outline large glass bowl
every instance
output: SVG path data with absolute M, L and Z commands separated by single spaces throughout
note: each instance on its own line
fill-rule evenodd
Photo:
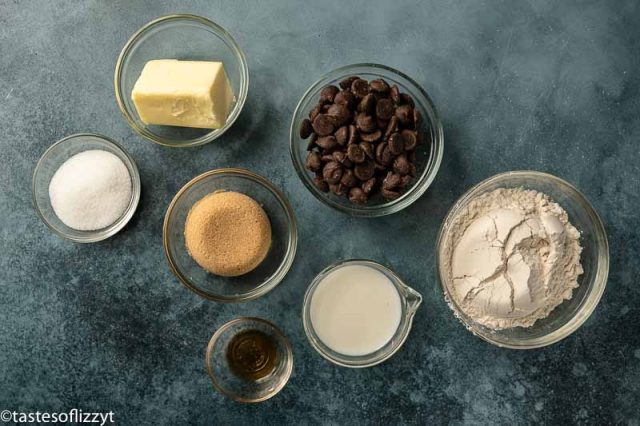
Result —
M 80 243 L 92 243 L 109 238 L 125 227 L 134 214 L 139 202 L 141 191 L 140 175 L 133 159 L 125 150 L 112 140 L 102 135 L 85 133 L 70 135 L 58 141 L 46 150 L 38 162 L 34 171 L 32 185 L 32 194 L 36 211 L 44 223 L 58 236 Z M 51 179 L 61 165 L 71 157 L 86 150 L 102 150 L 116 155 L 126 166 L 131 180 L 132 188 L 130 201 L 126 209 L 118 220 L 105 228 L 89 231 L 76 230 L 64 224 L 56 215 L 49 196 L 49 187 Z
M 376 365 L 390 358 L 402 347 L 410 332 L 415 314 L 422 302 L 422 296 L 416 291 L 408 286 L 392 271 L 379 263 L 368 260 L 358 259 L 353 259 L 339 262 L 329 266 L 319 273 L 309 286 L 304 296 L 302 317 L 304 329 L 308 339 L 314 349 L 324 358 L 337 365 L 352 368 L 363 368 Z M 342 354 L 333 350 L 322 341 L 315 331 L 311 317 L 311 301 L 316 290 L 321 281 L 332 272 L 349 265 L 358 265 L 370 267 L 383 274 L 392 282 L 398 292 L 400 298 L 402 311 L 399 325 L 391 339 L 381 348 L 369 354 L 355 356 Z
M 496 175 L 474 186 L 455 203 L 442 224 L 437 241 L 437 261 L 439 278 L 447 302 L 457 318 L 473 333 L 496 346 L 518 349 L 530 349 L 546 346 L 565 338 L 580 327 L 594 310 L 600 299 L 606 286 L 609 267 L 609 250 L 605 231 L 602 221 L 588 200 L 573 186 L 560 178 L 544 173 L 532 171 L 514 171 Z M 518 327 L 500 330 L 493 330 L 474 321 L 457 305 L 452 295 L 452 280 L 445 268 L 445 257 L 450 245 L 451 227 L 458 214 L 472 200 L 482 194 L 501 188 L 520 188 L 536 190 L 548 195 L 568 213 L 569 220 L 581 234 L 580 242 L 582 246 L 581 261 L 584 272 L 578 279 L 579 286 L 573 290 L 572 298 L 563 302 L 552 311 L 548 317 L 537 321 L 530 327 Z
M 318 199 L 325 204 L 342 212 L 355 216 L 374 217 L 388 215 L 399 211 L 416 201 L 428 188 L 435 178 L 442 159 L 444 146 L 443 129 L 436 108 L 427 93 L 413 80 L 401 72 L 387 66 L 375 64 L 355 64 L 342 67 L 332 71 L 322 77 L 307 90 L 298 104 L 294 113 L 290 130 L 290 152 L 296 172 L 308 190 Z M 302 122 L 318 102 L 320 91 L 327 85 L 335 85 L 344 78 L 356 75 L 368 81 L 380 78 L 384 79 L 391 85 L 396 84 L 401 92 L 409 94 L 413 99 L 423 118 L 424 141 L 416 151 L 417 178 L 399 198 L 389 201 L 378 195 L 372 198 L 365 204 L 353 204 L 345 197 L 339 197 L 333 194 L 320 191 L 313 184 L 313 173 L 305 168 L 308 141 L 300 138 L 299 129 Z
M 297 229 L 293 211 L 284 195 L 273 184 L 263 177 L 244 169 L 229 168 L 209 171 L 191 180 L 178 192 L 170 204 L 166 213 L 163 230 L 163 242 L 165 254 L 171 269 L 182 284 L 202 297 L 221 302 L 239 302 L 255 299 L 265 294 L 281 282 L 293 263 L 297 245 Z M 198 265 L 191 257 L 186 249 L 184 232 L 187 215 L 194 204 L 208 194 L 221 190 L 239 192 L 252 198 L 260 204 L 268 216 L 272 231 L 272 241 L 266 258 L 253 270 L 243 275 L 235 277 L 221 277 L 208 272 Z
M 116 63 L 114 81 L 116 99 L 121 111 L 132 128 L 140 135 L 158 144 L 175 147 L 198 146 L 215 140 L 227 131 L 234 123 L 242 110 L 247 96 L 249 76 L 245 57 L 241 49 L 226 30 L 208 19 L 193 15 L 168 15 L 153 20 L 136 32 L 128 41 L 121 52 Z M 169 59 L 211 61 L 220 61 L 224 63 L 225 70 L 235 97 L 235 102 L 223 127 L 213 130 L 169 126 L 147 125 L 140 120 L 131 97 L 131 92 L 145 64 L 153 59 Z

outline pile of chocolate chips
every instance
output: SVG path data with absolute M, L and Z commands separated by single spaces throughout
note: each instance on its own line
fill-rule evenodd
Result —
M 332 85 L 324 87 L 320 93 L 319 103 L 310 111 L 308 119 L 304 119 L 300 128 L 300 138 L 309 140 L 306 168 L 315 173 L 314 185 L 323 192 L 330 191 L 339 196 L 347 195 L 350 202 L 363 204 L 378 191 L 388 200 L 396 199 L 412 182 L 416 175 L 415 150 L 422 140 L 421 124 L 422 120 L 420 112 L 416 109 L 413 99 L 407 94 L 401 93 L 396 85 L 391 86 L 382 79 L 368 81 L 352 75 L 339 83 L 340 88 Z

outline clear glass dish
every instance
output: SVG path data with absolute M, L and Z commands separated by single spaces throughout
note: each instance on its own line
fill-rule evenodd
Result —
M 337 365 L 353 368 L 361 368 L 374 366 L 388 359 L 398 351 L 406 340 L 411 329 L 413 318 L 422 301 L 422 296 L 416 291 L 405 284 L 393 271 L 378 263 L 369 260 L 359 259 L 353 259 L 338 262 L 327 267 L 316 276 L 309 286 L 304 297 L 302 316 L 304 329 L 308 339 L 314 349 L 324 358 Z M 318 285 L 327 275 L 336 270 L 349 265 L 359 265 L 371 267 L 387 276 L 396 288 L 401 300 L 402 314 L 400 323 L 394 335 L 387 344 L 378 350 L 367 355 L 357 356 L 344 355 L 333 350 L 323 343 L 314 330 L 311 318 L 311 300 Z
M 515 349 L 529 349 L 543 347 L 559 341 L 574 332 L 586 321 L 597 305 L 604 291 L 607 281 L 609 266 L 609 252 L 605 229 L 601 220 L 591 204 L 574 186 L 559 178 L 546 173 L 531 171 L 513 171 L 496 175 L 476 185 L 463 195 L 450 210 L 441 227 L 437 242 L 437 262 L 439 279 L 447 302 L 457 318 L 474 334 L 497 346 Z M 494 330 L 477 323 L 463 312 L 452 297 L 451 280 L 444 265 L 446 247 L 449 243 L 452 222 L 458 213 L 473 199 L 482 194 L 500 188 L 520 188 L 535 190 L 547 194 L 568 213 L 570 222 L 581 232 L 581 244 L 583 248 L 581 259 L 584 272 L 578 279 L 579 285 L 574 291 L 571 300 L 566 300 L 552 311 L 548 317 L 537 321 L 530 328 L 518 327 L 501 330 Z
M 163 242 L 165 254 L 171 269 L 182 284 L 202 297 L 219 302 L 239 302 L 255 299 L 265 294 L 276 286 L 284 277 L 292 265 L 295 256 L 297 244 L 297 230 L 294 214 L 289 203 L 281 191 L 265 178 L 247 170 L 235 168 L 212 170 L 189 181 L 175 196 L 169 206 L 165 217 L 163 231 Z M 184 231 L 186 218 L 193 205 L 206 195 L 219 190 L 236 191 L 255 199 L 264 209 L 270 221 L 272 230 L 272 242 L 267 256 L 257 268 L 246 274 L 235 277 L 223 277 L 212 274 L 200 267 L 190 256 L 185 246 Z
M 125 150 L 112 140 L 102 135 L 86 133 L 70 135 L 56 142 L 46 150 L 38 162 L 34 171 L 32 183 L 32 193 L 35 209 L 42 221 L 58 236 L 80 243 L 91 243 L 107 239 L 122 229 L 130 220 L 138 206 L 141 190 L 140 176 L 136 165 L 133 159 Z M 52 207 L 49 195 L 49 184 L 54 174 L 63 163 L 71 157 L 86 150 L 101 150 L 109 152 L 117 156 L 127 167 L 132 182 L 132 192 L 129 204 L 121 217 L 112 224 L 104 228 L 92 231 L 83 231 L 74 229 L 67 226 L 58 218 Z
M 388 215 L 402 210 L 417 200 L 428 188 L 435 178 L 442 159 L 444 146 L 443 129 L 436 108 L 427 93 L 412 79 L 399 71 L 383 65 L 373 64 L 355 64 L 339 68 L 324 75 L 307 90 L 295 109 L 290 129 L 290 153 L 296 172 L 308 190 L 318 199 L 325 204 L 340 211 L 354 216 L 373 217 Z M 300 125 L 310 111 L 318 102 L 320 92 L 326 85 L 336 84 L 343 79 L 355 75 L 368 80 L 383 78 L 391 85 L 396 84 L 402 92 L 412 96 L 418 109 L 423 117 L 424 142 L 416 151 L 417 156 L 416 163 L 418 175 L 411 187 L 396 200 L 388 201 L 380 196 L 373 197 L 367 204 L 360 205 L 351 203 L 346 197 L 339 197 L 333 194 L 320 191 L 313 184 L 313 174 L 305 168 L 308 141 L 301 139 L 299 135 Z
M 206 351 L 206 366 L 208 373 L 215 388 L 228 397 L 243 403 L 256 403 L 264 401 L 276 395 L 287 384 L 293 369 L 293 357 L 292 348 L 289 342 L 282 332 L 273 324 L 263 319 L 251 317 L 239 317 L 228 322 L 218 329 L 211 338 Z M 272 373 L 256 381 L 250 381 L 234 375 L 227 359 L 227 353 L 230 341 L 240 332 L 255 330 L 262 332 L 272 339 L 276 346 L 276 366 Z
M 114 81 L 116 100 L 121 111 L 132 128 L 140 135 L 158 144 L 174 147 L 198 146 L 216 140 L 231 127 L 241 112 L 247 96 L 249 77 L 246 59 L 240 47 L 226 30 L 208 19 L 193 15 L 180 14 L 164 16 L 151 21 L 135 33 L 127 42 L 120 54 L 116 63 Z M 224 126 L 219 129 L 199 129 L 167 126 L 147 125 L 140 120 L 131 97 L 131 92 L 146 62 L 155 59 L 170 59 L 212 61 L 222 61 L 236 99 Z

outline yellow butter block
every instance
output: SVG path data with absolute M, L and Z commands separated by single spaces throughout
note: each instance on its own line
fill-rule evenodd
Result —
M 146 125 L 165 125 L 198 128 L 216 129 L 224 126 L 234 100 L 234 96 L 224 69 L 223 62 L 191 61 L 183 61 L 172 59 L 147 61 L 133 89 L 131 97 L 140 118 Z

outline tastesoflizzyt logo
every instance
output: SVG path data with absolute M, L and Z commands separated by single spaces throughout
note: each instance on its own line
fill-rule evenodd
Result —
M 103 426 L 108 423 L 114 423 L 114 413 L 111 411 L 105 413 L 99 412 L 84 412 L 76 407 L 66 412 L 52 412 L 54 413 L 36 411 L 34 412 L 23 412 L 7 410 L 0 411 L 0 421 L 7 423 L 62 423 L 94 423 Z

